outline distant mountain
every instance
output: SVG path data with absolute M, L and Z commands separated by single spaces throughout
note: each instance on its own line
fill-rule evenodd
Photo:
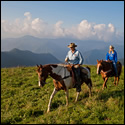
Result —
M 84 64 L 95 64 L 93 65 L 97 64 L 97 59 L 100 60 L 102 59 L 105 60 L 105 56 L 107 52 L 105 49 L 101 50 L 99 50 L 95 49 L 95 50 L 88 51 L 84 53 L 83 52 L 84 60 Z
M 105 56 L 108 51 L 109 45 L 113 45 L 117 51 L 118 55 L 118 58 L 124 58 L 124 45 L 122 45 L 118 43 L 116 45 L 116 43 L 100 41 L 92 40 L 79 40 L 67 38 L 50 39 L 44 38 L 39 38 L 27 35 L 28 36 L 25 36 L 17 38 L 12 38 L 2 39 L 1 42 L 1 50 L 4 51 L 9 51 L 15 48 L 23 50 L 27 50 L 31 51 L 35 53 L 49 53 L 51 54 L 59 60 L 63 62 L 69 50 L 69 48 L 67 48 L 67 44 L 68 45 L 72 42 L 74 42 L 77 46 L 76 50 L 77 49 L 81 52 L 84 58 L 85 58 L 84 63 L 89 64 L 96 64 L 96 60 L 97 58 L 101 59 L 105 59 Z
M 2 69 L 4 67 L 9 67 L 24 66 L 33 66 L 37 64 L 42 64 L 42 65 L 46 64 L 55 63 L 61 63 L 60 61 L 51 54 L 49 53 L 44 53 L 38 54 L 28 51 L 26 51 L 22 50 L 24 51 L 17 49 L 13 49 L 13 50 L 6 52 L 1 52 L 1 65 Z

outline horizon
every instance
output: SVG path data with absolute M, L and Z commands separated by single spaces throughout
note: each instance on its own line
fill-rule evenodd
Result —
M 15 37 L 1 38 L 1 40 L 15 39 L 17 39 L 17 40 L 21 38 L 31 38 L 29 37 L 43 40 L 59 40 L 57 39 L 62 40 L 62 39 L 65 40 L 76 40 L 76 43 L 79 42 L 77 43 L 82 42 L 88 42 L 86 41 L 93 42 L 100 42 L 98 43 L 102 42 L 101 43 L 103 42 L 107 44 L 107 43 L 111 43 L 113 46 L 113 44 L 116 45 L 114 44 L 119 45 L 124 45 L 124 41 L 116 42 L 109 41 L 107 42 L 103 40 L 93 40 L 89 39 L 83 40 L 79 40 L 76 38 L 66 38 L 62 37 L 58 38 L 46 38 L 48 37 L 44 38 L 41 38 L 36 36 L 30 35 L 25 35 L 21 36 Z M 1 42 L 1 46 L 2 44 L 4 42 Z M 67 43 L 68 43 L 68 42 L 67 41 Z M 69 44 L 70 44 L 70 43 L 69 42 Z

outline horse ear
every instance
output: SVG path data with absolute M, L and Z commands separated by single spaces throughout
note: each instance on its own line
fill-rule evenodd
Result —
M 100 61 L 103 62 L 103 59 Z
M 42 68 L 43 67 L 40 63 L 40 68 Z
M 40 65 L 36 64 L 37 67 L 40 67 L 38 66 Z
M 97 58 L 97 62 L 100 62 L 98 60 Z

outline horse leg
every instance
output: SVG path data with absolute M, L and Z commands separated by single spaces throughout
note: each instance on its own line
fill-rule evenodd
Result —
M 68 106 L 68 103 L 69 93 L 67 88 L 65 92 L 66 96 L 66 106 Z
M 108 78 L 107 76 L 104 80 L 103 88 L 102 88 L 103 90 L 105 86 L 107 89 L 106 81 L 107 83 Z
M 54 96 L 57 92 L 57 91 L 54 87 L 54 89 L 50 97 L 49 103 L 48 105 L 47 114 L 50 110 L 50 108 L 52 100 Z
M 115 85 L 118 85 L 119 80 L 119 76 L 115 78 L 117 78 L 117 84 Z
M 103 84 L 103 88 L 101 89 L 104 89 L 105 85 L 104 87 L 105 79 L 106 78 L 103 78 L 104 82 Z
M 92 86 L 92 82 L 90 78 L 89 81 L 89 85 L 88 83 L 89 91 L 89 97 L 93 96 L 92 95 L 91 90 Z
M 116 77 L 114 75 L 114 85 L 116 85 Z
M 91 79 L 89 79 L 84 83 L 86 83 L 89 89 L 89 97 L 93 96 L 92 95 L 91 90 L 92 86 L 92 82 Z
M 77 102 L 79 94 L 81 93 L 79 92 L 78 91 L 76 97 L 75 102 Z

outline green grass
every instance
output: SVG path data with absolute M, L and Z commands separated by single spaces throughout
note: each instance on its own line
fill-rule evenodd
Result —
M 48 83 L 42 88 L 38 88 L 38 77 L 36 71 L 36 67 L 28 67 L 6 68 L 2 68 L 1 71 L 1 123 L 6 124 L 10 124 L 8 123 L 15 124 L 124 124 L 124 67 L 123 67 L 118 86 L 114 86 L 113 82 L 114 78 L 109 78 L 107 85 L 107 89 L 102 90 L 103 80 L 100 75 L 96 75 L 96 66 L 90 66 L 91 70 L 91 76 L 93 85 L 92 92 L 92 97 L 88 97 L 89 95 L 89 89 L 84 83 L 79 97 L 78 102 L 75 103 L 76 89 L 74 88 L 69 90 L 69 106 L 67 107 L 65 106 L 66 102 L 65 98 L 65 94 L 63 90 L 59 91 L 54 97 L 51 107 L 51 112 L 46 113 L 49 100 L 51 94 L 53 90 L 54 86 L 52 82 L 52 78 L 49 77 L 46 82 Z

